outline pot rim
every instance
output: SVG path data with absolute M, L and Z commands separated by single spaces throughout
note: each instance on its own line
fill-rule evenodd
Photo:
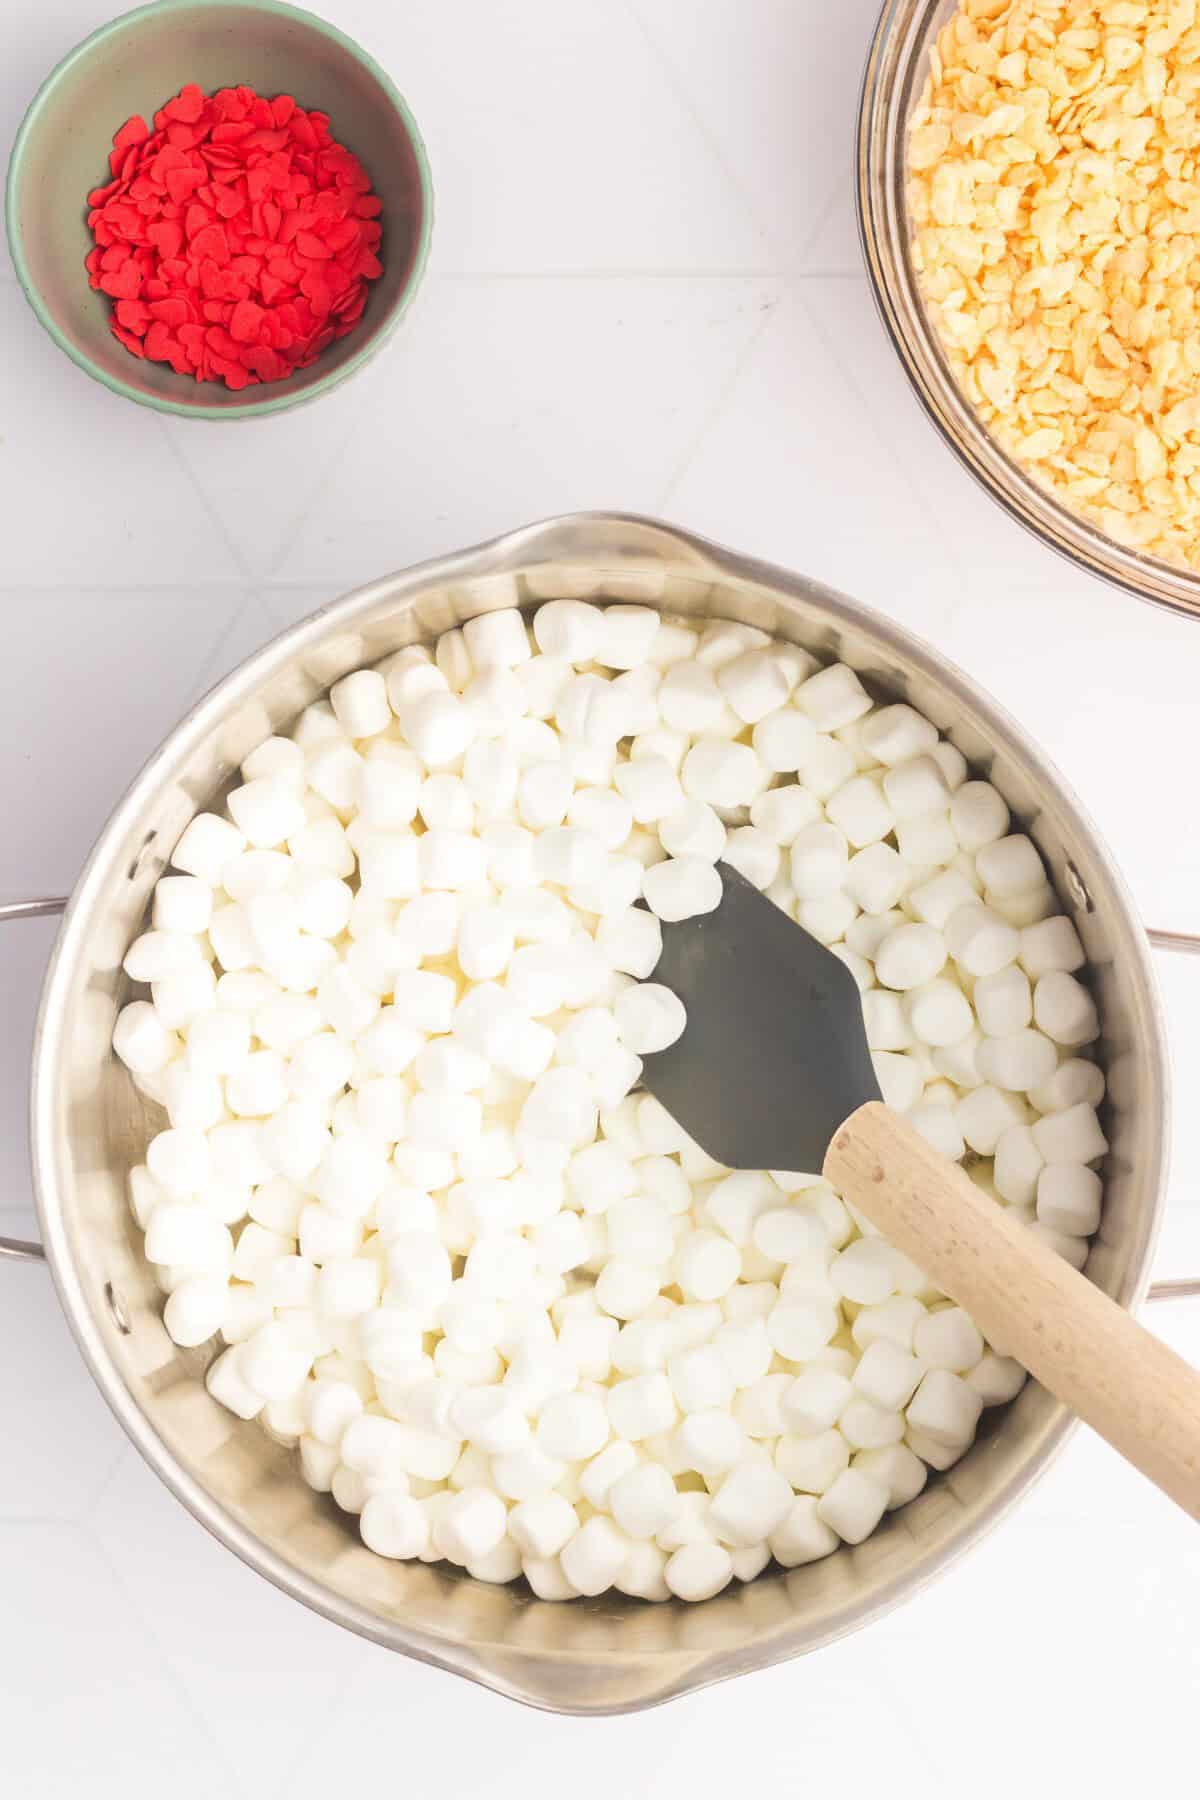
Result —
M 72 892 L 45 977 L 32 1054 L 30 1133 L 34 1191 L 46 1256 L 69 1325 L 96 1384 L 138 1452 L 194 1518 L 243 1562 L 312 1610 L 364 1637 L 544 1711 L 594 1714 L 635 1712 L 787 1657 L 778 1645 L 765 1646 L 761 1660 L 742 1655 L 732 1670 L 717 1648 L 692 1660 L 664 1657 L 662 1687 L 615 1706 L 580 1707 L 537 1692 L 490 1665 L 487 1652 L 405 1625 L 398 1645 L 395 1624 L 328 1589 L 287 1562 L 208 1494 L 153 1428 L 118 1369 L 91 1310 L 58 1196 L 66 1175 L 54 1115 L 56 1072 L 64 1050 L 64 1010 L 77 949 L 92 927 L 94 906 L 114 840 L 123 840 L 167 766 L 201 742 L 233 698 L 247 699 L 275 672 L 372 611 L 381 600 L 400 601 L 429 588 L 506 572 L 532 562 L 559 563 L 581 556 L 612 557 L 615 571 L 623 554 L 668 554 L 677 572 L 738 579 L 821 607 L 834 621 L 862 631 L 937 682 L 972 719 L 1028 769 L 1091 844 L 1110 888 L 1115 954 L 1131 960 L 1146 1054 L 1148 1091 L 1158 1097 L 1153 1166 L 1142 1174 L 1151 1202 L 1138 1220 L 1127 1271 L 1113 1297 L 1131 1310 L 1144 1296 L 1164 1210 L 1170 1125 L 1169 1069 L 1165 1021 L 1146 939 L 1127 888 L 1093 822 L 1056 769 L 1013 717 L 924 641 L 831 588 L 641 514 L 584 512 L 550 518 L 363 585 L 290 627 L 252 654 L 195 704 L 142 767 L 104 825 Z M 828 1628 L 789 1655 L 830 1643 L 887 1612 L 954 1563 L 1012 1508 L 1057 1455 L 1078 1422 L 1060 1405 L 1035 1440 L 1024 1468 L 924 1565 L 885 1582 L 868 1609 L 849 1601 L 833 1616 Z

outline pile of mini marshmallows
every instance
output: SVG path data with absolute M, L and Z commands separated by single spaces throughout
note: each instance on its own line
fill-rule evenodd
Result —
M 532 618 L 501 610 L 350 676 L 247 759 L 224 816 L 201 814 L 186 829 L 124 968 L 151 992 L 120 1012 L 114 1048 L 169 1119 L 132 1176 L 132 1207 L 166 1295 L 165 1327 L 180 1346 L 224 1340 L 206 1375 L 212 1396 L 298 1452 L 307 1482 L 359 1517 L 363 1541 L 382 1556 L 453 1562 L 483 1581 L 526 1580 L 546 1600 L 605 1592 L 700 1601 L 776 1562 L 793 1567 L 859 1541 L 970 1446 L 982 1408 L 1011 1399 L 1025 1376 L 814 1172 L 725 1170 L 638 1087 L 642 1057 L 675 1041 L 686 1022 L 679 999 L 653 980 L 662 926 L 716 906 L 723 857 L 841 957 L 856 977 L 882 1092 L 941 1151 L 1078 1266 L 1099 1220 L 1102 1074 L 1080 1051 L 1099 1031 L 1079 940 L 1000 796 L 908 705 L 875 706 L 853 672 L 738 623 L 669 621 L 648 607 L 553 600 Z

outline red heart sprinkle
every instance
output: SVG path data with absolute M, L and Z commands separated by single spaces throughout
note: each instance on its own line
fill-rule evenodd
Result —
M 154 130 L 136 114 L 115 133 L 109 164 L 113 177 L 87 194 L 88 224 L 95 242 L 85 261 L 89 284 L 113 298 L 111 330 L 127 350 L 199 381 L 222 380 L 231 391 L 284 379 L 315 361 L 330 343 L 354 329 L 366 306 L 367 283 L 383 271 L 379 257 L 381 204 L 355 154 L 333 138 L 327 113 L 304 109 L 287 93 L 269 99 L 244 84 L 209 95 L 190 83 L 154 114 Z

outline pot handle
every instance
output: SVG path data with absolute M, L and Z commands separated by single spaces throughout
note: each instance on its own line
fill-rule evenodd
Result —
M 0 924 L 21 919 L 60 915 L 66 910 L 68 900 L 65 896 L 20 902 L 0 903 Z M 1200 955 L 1200 936 L 1147 928 L 1147 936 L 1152 946 L 1169 952 Z M 1194 1278 L 1174 1278 L 1153 1283 L 1148 1292 L 1150 1301 L 1200 1296 L 1200 1277 Z M 45 1261 L 45 1251 L 37 1241 L 14 1239 L 0 1235 L 0 1260 Z
M 64 912 L 68 903 L 67 898 L 58 897 L 0 904 L 0 923 L 21 919 L 58 915 Z M 9 1238 L 0 1235 L 0 1260 L 31 1261 L 45 1261 L 45 1253 L 41 1244 L 35 1241 Z

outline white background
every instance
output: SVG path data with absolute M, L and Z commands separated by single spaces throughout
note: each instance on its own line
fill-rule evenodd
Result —
M 655 513 L 831 582 L 921 633 L 993 691 L 1060 763 L 1107 835 L 1148 923 L 1200 930 L 1200 836 L 1195 832 L 1197 626 L 1141 606 L 1056 562 L 978 493 L 926 425 L 887 348 L 859 267 L 850 188 L 852 118 L 875 0 L 318 0 L 394 74 L 426 134 L 439 199 L 433 258 L 420 296 L 396 343 L 357 381 L 313 407 L 263 425 L 160 420 L 89 383 L 38 330 L 6 261 L 0 265 L 0 693 L 3 703 L 0 899 L 65 891 L 121 787 L 193 699 L 274 632 L 362 580 L 559 510 L 602 506 Z M 1193 1790 L 1200 1665 L 1200 1537 L 1085 1431 L 1038 1489 L 972 1558 L 905 1610 L 831 1650 L 640 1717 L 586 1723 L 537 1715 L 340 1633 L 252 1576 L 187 1517 L 128 1447 L 82 1369 L 42 1269 L 0 1267 L 0 1790 L 22 1800 L 81 1794 L 115 1800 L 312 1800 L 350 1785 L 476 1800 L 694 1795 L 710 1800 L 756 1778 L 773 1791 L 911 1794 L 961 1781 L 975 1797 Z M 0 1230 L 30 1229 L 24 1109 L 35 998 L 54 925 L 11 926 L 0 949 Z M 1200 964 L 1159 959 L 1174 1039 L 1180 1120 L 1162 1271 L 1200 1271 Z M 111 11 L 105 0 L 21 4 L 0 59 L 0 140 L 52 64 Z M 1200 1361 L 1200 1307 L 1177 1303 L 1154 1322 L 1187 1356 Z

